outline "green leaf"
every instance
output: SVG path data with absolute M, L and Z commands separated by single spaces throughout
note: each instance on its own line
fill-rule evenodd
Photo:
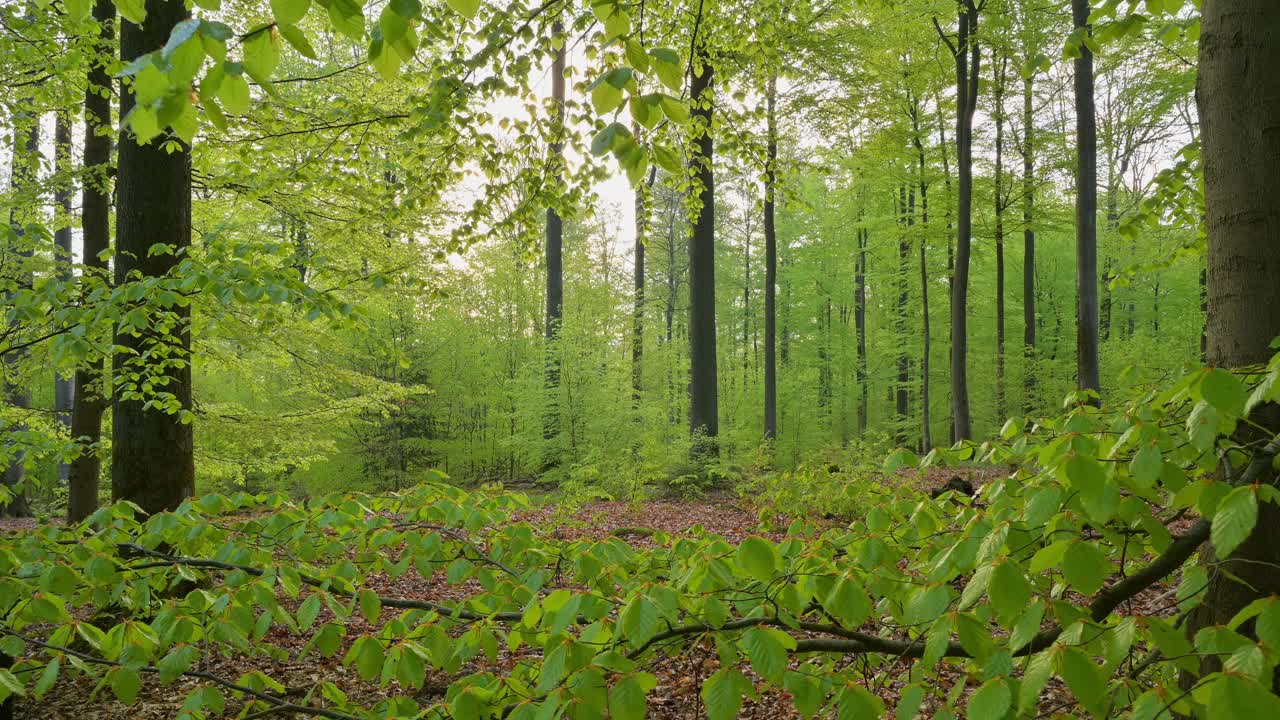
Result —
M 1210 720 L 1238 720 L 1242 718 L 1257 718 L 1280 717 L 1280 700 L 1265 687 L 1253 679 L 1226 674 L 1216 677 L 1209 687 L 1206 718 Z
M 306 15 L 311 0 L 269 0 L 273 15 L 278 25 L 294 25 Z
M 610 718 L 618 720 L 641 720 L 645 717 L 647 704 L 646 694 L 656 686 L 657 679 L 648 673 L 639 673 L 634 675 L 629 675 L 616 682 L 609 692 L 608 703 Z
M 821 685 L 817 679 L 808 674 L 792 671 L 787 671 L 784 676 L 783 683 L 786 688 L 793 696 L 797 711 L 806 719 L 814 717 L 821 708 L 825 701 L 825 697 L 822 692 Z
M 146 0 L 115 0 L 115 5 L 121 16 L 130 22 L 136 25 L 142 25 L 146 17 Z
M 321 606 L 320 595 L 313 593 L 304 601 L 300 604 L 297 613 L 297 622 L 300 630 L 305 630 L 310 628 L 314 623 L 318 616 Z
M 680 61 L 680 57 L 677 51 L 667 48 L 655 48 L 650 50 L 650 55 L 654 61 L 651 66 L 653 71 L 658 77 L 661 83 L 673 92 L 680 92 L 684 85 L 684 66 Z
M 191 645 L 181 645 L 176 647 L 156 664 L 160 671 L 159 676 L 162 684 L 168 684 L 188 670 L 199 657 L 200 653 L 197 648 Z
M 925 689 L 919 684 L 913 683 L 903 688 L 899 696 L 899 701 L 895 710 L 895 720 L 913 720 L 917 715 L 925 695 Z
M 795 647 L 795 641 L 786 634 L 771 628 L 755 627 L 744 632 L 740 641 L 754 670 L 762 677 L 776 683 L 780 681 L 783 673 L 787 669 L 788 655 L 788 646 Z
M 243 69 L 257 82 L 261 85 L 265 85 L 270 82 L 272 75 L 280 60 L 280 53 L 279 42 L 272 30 L 268 29 L 257 33 L 244 42 Z
M 823 604 L 827 612 L 840 621 L 847 628 L 856 628 L 862 625 L 871 614 L 873 609 L 869 598 L 863 586 L 851 575 L 845 575 L 833 588 Z
M 318 59 L 318 54 L 305 35 L 299 28 L 293 25 L 282 24 L 277 27 L 282 36 L 297 52 L 305 57 L 313 60 Z
M 250 103 L 250 92 L 248 84 L 242 75 L 227 75 L 222 80 L 216 92 L 217 98 L 225 107 L 227 111 L 233 114 L 242 114 L 248 111 Z
M 751 689 L 751 683 L 735 668 L 729 667 L 718 670 L 705 681 L 700 695 L 706 708 L 709 720 L 733 720 L 737 717 L 742 704 L 743 695 Z
M 658 629 L 659 615 L 657 606 L 644 595 L 636 595 L 626 606 L 619 617 L 619 631 L 633 648 L 639 648 L 655 635 Z
M 614 110 L 622 104 L 623 100 L 622 90 L 607 82 L 597 81 L 591 89 L 591 102 L 596 113 L 602 115 L 606 114 Z
M 371 682 L 379 677 L 384 661 L 384 649 L 381 643 L 376 638 L 369 636 L 363 636 L 354 643 L 344 659 L 344 664 L 355 664 L 358 674 L 367 682 Z
M 757 536 L 752 536 L 745 539 L 738 547 L 736 556 L 739 565 L 748 575 L 762 582 L 768 582 L 773 579 L 779 564 L 779 560 L 776 549 L 771 542 Z
M 330 0 L 328 7 L 331 22 L 336 30 L 354 40 L 361 42 L 364 38 L 364 30 L 365 20 L 362 5 L 354 0 Z
M 1106 692 L 1106 679 L 1100 667 L 1085 653 L 1075 648 L 1063 648 L 1055 654 L 1056 671 L 1063 679 L 1079 703 L 1097 716 L 1104 716 L 1109 703 L 1109 697 Z
M 477 13 L 480 6 L 480 0 L 445 0 L 450 8 L 467 19 L 473 18 Z
M 997 563 L 994 568 L 988 588 L 988 594 L 992 605 L 1006 627 L 1025 610 L 1032 595 L 1032 589 L 1024 574 L 1014 561 L 1006 559 Z
M 943 614 L 949 606 L 951 597 L 948 586 L 942 585 L 933 585 L 918 588 L 908 602 L 904 613 L 906 625 L 921 625 L 931 622 Z
M 837 700 L 837 720 L 879 720 L 885 713 L 883 702 L 876 696 L 860 685 L 855 684 L 847 687 L 841 692 Z
M 1159 478 L 1163 468 L 1163 461 L 1161 453 L 1156 443 L 1152 442 L 1144 445 L 1135 455 L 1129 466 L 1131 476 L 1140 485 L 1144 487 L 1151 487 Z
M 20 680 L 7 669 L 0 668 L 0 702 L 13 695 L 25 696 L 26 692 L 23 682 Z
M 967 705 L 967 717 L 971 720 L 999 720 L 1005 716 L 1012 703 L 1012 694 L 1007 681 L 1003 678 L 995 678 L 985 683 L 971 696 Z
M 1235 488 L 1221 500 L 1213 517 L 1211 527 L 1211 539 L 1219 558 L 1227 558 L 1251 534 L 1257 522 L 1258 510 L 1257 498 L 1253 486 Z
M 365 588 L 361 590 L 358 596 L 359 606 L 361 613 L 369 623 L 376 623 L 380 615 L 381 609 L 381 601 L 377 593 L 370 589 Z
M 1214 368 L 1209 371 L 1200 383 L 1200 392 L 1203 399 L 1223 414 L 1237 417 L 1242 415 L 1247 398 L 1246 390 L 1240 380 L 1232 373 L 1224 369 Z
M 32 690 L 33 695 L 38 699 L 43 697 L 46 692 L 53 687 L 57 680 L 60 668 L 60 659 L 55 656 L 49 660 Z M 3 690 L 0 690 L 0 698 L 5 694 Z
M 1076 590 L 1085 595 L 1091 595 L 1101 588 L 1111 571 L 1110 565 L 1101 551 L 1090 541 L 1079 541 L 1071 544 L 1063 558 L 1062 569 L 1067 580 Z
M 1255 625 L 1256 633 L 1259 640 L 1274 650 L 1280 650 L 1280 600 L 1274 600 L 1258 615 Z
M 136 700 L 141 688 L 141 678 L 139 672 L 135 669 L 123 667 L 116 667 L 109 674 L 109 683 L 113 692 L 122 703 L 130 705 Z
M 65 565 L 54 565 L 40 577 L 40 587 L 47 592 L 70 599 L 71 595 L 80 584 L 81 580 L 77 573 Z

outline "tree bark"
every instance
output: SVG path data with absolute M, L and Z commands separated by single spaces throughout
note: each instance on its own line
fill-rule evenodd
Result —
M 81 220 L 84 270 L 86 278 L 91 274 L 106 275 L 108 262 L 99 256 L 110 247 L 110 158 L 112 150 L 110 100 L 111 79 L 106 67 L 113 54 L 110 50 L 114 37 L 115 6 L 112 0 L 96 0 L 92 14 L 99 25 L 101 46 L 95 55 L 88 73 L 84 104 L 85 135 L 82 159 L 83 168 Z M 70 434 L 81 444 L 81 452 L 70 464 L 68 476 L 68 523 L 75 523 L 87 517 L 97 509 L 101 459 L 98 453 L 101 436 L 102 417 L 106 407 L 105 360 L 95 360 L 76 369 Z
M 909 409 L 909 362 L 907 350 L 908 333 L 907 322 L 907 307 L 909 300 L 908 281 L 910 270 L 911 243 L 909 233 L 911 206 L 914 202 L 914 189 L 910 193 L 909 199 L 907 187 L 903 185 L 898 188 L 897 210 L 900 235 L 897 279 L 898 291 L 895 319 L 895 332 L 897 344 L 895 402 L 896 424 L 895 435 L 898 446 L 905 446 L 907 442 L 906 430 L 908 426 Z
M 1074 61 L 1075 73 L 1074 83 L 1077 138 L 1076 260 L 1077 266 L 1077 389 L 1100 392 L 1098 280 L 1097 273 L 1097 230 L 1096 225 L 1097 203 L 1097 138 L 1094 95 L 1093 52 L 1081 42 L 1079 57 Z M 1090 8 L 1088 0 L 1071 0 L 1075 26 L 1091 34 L 1089 23 Z
M 689 429 L 696 439 L 694 453 L 700 456 L 713 456 L 716 452 L 716 438 L 718 434 L 718 386 L 716 340 L 714 255 L 715 251 L 715 194 L 714 190 L 712 108 L 713 68 L 704 47 L 700 46 L 693 61 L 691 86 L 693 133 L 693 151 L 690 158 L 690 172 L 698 189 L 698 212 L 691 231 L 689 246 L 690 319 L 689 324 L 690 369 L 689 386 Z
M 857 254 L 855 264 L 855 307 L 854 312 L 857 349 L 857 360 L 856 373 L 860 396 L 857 411 L 857 427 L 859 435 L 864 437 L 867 429 L 869 402 L 866 318 L 866 283 L 868 232 L 865 228 L 859 227 L 856 232 L 857 240 Z
M 646 229 L 648 222 L 648 212 L 647 194 L 652 187 L 656 174 L 656 168 L 652 168 L 645 186 L 636 188 L 634 199 L 635 218 L 634 223 L 635 235 L 633 284 L 634 298 L 632 338 L 632 394 L 634 407 L 638 410 L 640 405 L 642 392 L 644 343 Z
M 32 207 L 38 203 L 36 199 L 39 165 L 40 119 L 30 98 L 23 98 L 12 113 L 11 124 L 13 128 L 10 182 L 18 201 L 11 206 L 9 211 L 10 237 L 5 272 L 20 292 L 30 290 L 33 282 L 30 260 L 35 251 L 26 233 Z M 31 409 L 31 390 L 21 377 L 30 355 L 25 349 L 5 354 L 4 398 L 8 404 L 19 410 Z M 13 494 L 8 504 L 0 506 L 0 516 L 27 517 L 32 515 L 25 488 L 21 487 L 25 479 L 25 451 L 18 450 L 5 467 L 3 483 Z M 26 430 L 25 423 L 20 422 L 7 430 Z M 11 321 L 10 330 L 19 330 L 19 321 Z
M 555 207 L 547 206 L 545 225 L 545 256 L 546 274 L 545 297 L 546 302 L 544 335 L 546 343 L 545 374 L 544 382 L 546 398 L 543 421 L 543 436 L 546 443 L 543 470 L 555 467 L 558 451 L 555 445 L 560 432 L 560 401 L 561 368 L 558 341 L 563 317 L 563 282 L 562 251 L 563 221 Z M 549 147 L 551 173 L 557 183 L 563 181 L 563 148 L 566 50 L 563 43 L 555 53 L 552 64 L 552 101 L 554 105 L 552 123 L 552 140 Z M 558 20 L 552 27 L 552 37 L 560 37 L 564 31 Z
M 996 276 L 996 369 L 995 376 L 996 414 L 997 421 L 1003 423 L 1006 413 L 1005 350 L 1005 270 L 1004 247 L 1004 214 L 1006 199 L 1004 191 L 1004 128 L 1005 122 L 1004 103 L 1007 69 L 1007 56 L 1002 56 L 995 64 L 995 81 L 993 85 L 994 102 L 995 140 L 994 213 Z
M 1034 137 L 1033 78 L 1025 78 L 1023 92 L 1023 240 L 1023 309 L 1024 331 L 1023 345 L 1024 361 L 1024 411 L 1030 414 L 1037 405 L 1035 399 L 1037 379 L 1035 364 L 1037 360 L 1036 349 L 1036 300 L 1035 277 L 1036 264 L 1035 257 L 1036 243 L 1033 223 L 1035 196 L 1034 167 Z
M 777 160 L 776 93 L 776 76 L 770 75 L 766 89 L 767 135 L 766 146 L 766 164 L 764 182 L 763 227 L 765 242 L 764 373 L 764 438 L 771 440 L 777 437 L 776 301 L 777 257 L 775 213 L 775 199 L 776 183 L 775 168 Z
M 1280 137 L 1274 130 L 1280 123 L 1280 46 L 1273 40 L 1280 31 L 1280 5 L 1271 0 L 1205 0 L 1203 8 L 1197 99 L 1201 122 L 1207 236 L 1208 360 L 1214 367 L 1237 368 L 1263 365 L 1275 354 L 1269 343 L 1280 334 L 1280 284 L 1280 208 L 1273 199 L 1280 190 Z M 1203 561 L 1212 570 L 1202 605 L 1191 616 L 1187 632 L 1226 622 L 1251 601 L 1280 592 L 1280 505 L 1260 501 L 1254 533 L 1221 563 L 1208 546 L 1202 550 Z M 1240 441 L 1248 442 L 1280 432 L 1280 407 L 1270 404 L 1253 410 L 1254 427 L 1242 425 Z M 1217 670 L 1216 658 L 1203 663 L 1204 671 Z M 1262 482 L 1278 483 L 1273 468 Z M 1273 687 L 1280 690 L 1280 676 L 1273 676 Z
M 929 303 L 927 256 L 929 212 L 928 197 L 927 161 L 920 122 L 919 97 L 912 97 L 912 108 L 913 142 L 917 152 L 921 226 L 919 245 L 919 264 L 922 310 L 921 395 L 921 448 L 925 453 L 932 449 L 930 398 L 931 394 L 930 372 L 931 368 L 931 329 Z
M 978 10 L 971 0 L 963 0 L 958 18 L 958 36 L 956 44 L 952 47 L 956 68 L 957 106 L 956 132 L 958 177 L 957 182 L 958 203 L 955 264 L 951 303 L 952 349 L 951 353 L 952 415 L 955 440 L 966 440 L 972 438 L 967 371 L 967 300 L 971 246 L 972 214 L 972 127 L 979 84 L 981 54 L 979 45 L 974 36 L 978 32 L 979 19 Z
M 189 148 L 176 139 L 158 138 L 144 146 L 128 135 L 120 140 L 118 166 L 117 252 L 115 258 L 115 283 L 120 287 L 136 277 L 163 277 L 175 270 L 191 243 L 191 158 Z M 173 509 L 194 493 L 193 425 L 182 422 L 181 416 L 116 393 L 113 399 L 112 497 L 132 501 L 149 514 Z M 190 350 L 189 309 L 175 306 L 166 310 L 178 319 L 171 338 L 165 339 L 150 331 L 136 335 L 116 329 L 115 343 L 125 351 L 114 356 L 118 372 L 129 372 L 125 363 L 136 353 L 144 353 L 162 343 L 183 360 L 180 367 L 169 366 L 162 371 L 167 382 L 163 389 L 172 394 L 183 411 L 191 411 L 192 389 Z M 127 62 L 164 46 L 176 24 L 189 15 L 183 0 L 148 0 L 146 21 L 141 26 L 125 21 L 121 27 L 121 58 Z M 121 117 L 125 117 L 135 104 L 132 92 L 121 90 Z M 148 250 L 159 241 L 173 246 L 176 252 L 151 255 Z
M 72 166 L 71 159 L 72 129 L 66 111 L 60 110 L 56 113 L 55 126 L 55 172 L 57 182 L 53 195 L 57 228 L 54 234 L 54 256 L 58 279 L 68 284 L 73 280 L 72 265 L 72 233 L 71 224 L 72 208 L 71 197 L 72 187 L 71 180 Z M 73 389 L 72 378 L 58 373 L 54 379 L 54 408 L 58 420 L 69 432 L 73 399 Z M 59 462 L 58 475 L 60 483 L 67 483 L 69 476 L 69 464 Z

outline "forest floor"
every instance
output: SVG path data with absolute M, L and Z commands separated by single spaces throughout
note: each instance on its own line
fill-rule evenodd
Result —
M 619 538 L 637 547 L 653 546 L 655 531 L 674 537 L 687 534 L 695 525 L 735 543 L 752 534 L 782 540 L 786 533 L 762 531 L 758 515 L 739 498 L 727 495 L 696 500 L 670 500 L 633 503 L 613 501 L 591 501 L 566 514 L 549 504 L 525 512 L 513 519 L 528 522 L 553 538 L 565 540 Z M 289 660 L 278 662 L 262 656 L 205 657 L 198 669 L 234 680 L 252 670 L 261 670 L 291 688 L 306 689 L 326 680 L 335 683 L 355 702 L 372 707 L 386 694 L 401 693 L 394 680 L 386 691 L 359 679 L 354 667 L 344 666 L 341 660 L 355 639 L 378 630 L 357 613 L 346 622 L 347 634 L 341 650 L 329 659 L 313 655 L 296 660 L 307 639 L 276 625 L 263 640 L 289 652 Z M 87 677 L 70 678 L 65 675 L 42 701 L 20 699 L 16 717 L 57 720 L 158 719 L 176 717 L 186 696 L 202 684 L 185 676 L 164 687 L 148 676 L 136 703 L 129 707 L 117 701 L 109 689 L 95 689 L 96 681 Z M 716 671 L 720 664 L 714 643 L 708 639 L 671 656 L 658 652 L 645 669 L 658 677 L 658 686 L 650 693 L 647 717 L 661 720 L 706 718 L 699 695 L 702 681 Z M 440 572 L 424 578 L 412 569 L 398 578 L 372 576 L 370 587 L 382 595 L 459 602 L 480 590 L 474 580 L 451 586 Z M 440 701 L 452 680 L 474 672 L 504 673 L 519 663 L 539 661 L 537 648 L 522 647 L 512 653 L 503 647 L 493 663 L 481 656 L 464 665 L 455 677 L 429 669 L 424 687 L 415 694 L 422 705 Z M 746 701 L 738 717 L 758 720 L 799 717 L 788 692 L 767 686 L 744 662 L 742 669 L 759 687 L 759 698 Z M 908 676 L 912 659 L 891 659 L 875 671 L 875 690 L 892 709 Z M 926 475 L 900 474 L 903 483 L 918 483 L 925 491 L 942 485 L 956 473 L 979 485 L 994 472 L 974 470 L 969 472 L 939 471 Z M 1074 704 L 1069 692 L 1054 679 L 1041 697 L 1041 711 L 1049 714 Z M 943 666 L 939 679 L 941 696 L 958 683 L 978 685 L 959 664 Z M 1138 599 L 1144 613 L 1154 612 L 1167 588 L 1157 587 Z M 0 521 L 0 532 L 30 529 L 34 521 Z M 235 717 L 244 706 L 228 697 L 226 717 Z M 927 699 L 920 716 L 929 718 L 936 708 L 936 700 Z M 865 663 L 866 659 L 851 655 L 840 663 Z M 282 597 L 282 602 L 293 610 L 299 601 Z M 317 622 L 332 619 L 326 608 Z M 842 521 L 827 520 L 833 527 Z

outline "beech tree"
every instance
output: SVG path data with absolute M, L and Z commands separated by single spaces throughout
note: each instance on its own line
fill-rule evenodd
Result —
M 112 497 L 133 501 L 150 514 L 173 509 L 195 492 L 190 308 L 176 296 L 142 325 L 121 322 L 115 331 L 114 373 L 118 387 L 112 396 Z M 173 136 L 139 137 L 136 130 L 123 133 L 118 148 L 116 231 L 114 278 L 116 285 L 169 276 L 179 266 L 191 245 L 191 160 L 189 143 Z M 120 58 L 128 63 L 166 45 L 175 28 L 190 15 L 183 0 L 148 0 L 142 24 L 123 20 L 120 32 Z M 144 388 L 120 382 L 135 372 L 139 361 L 158 376 L 158 397 L 144 398 Z M 128 117 L 137 105 L 137 87 L 127 87 L 120 94 L 120 117 Z

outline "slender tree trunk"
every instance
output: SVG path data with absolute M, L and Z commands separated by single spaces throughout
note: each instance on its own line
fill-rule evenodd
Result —
M 115 257 L 115 283 L 121 287 L 136 274 L 144 278 L 166 276 L 176 269 L 191 241 L 191 159 L 189 148 L 177 141 L 161 142 L 159 138 L 140 146 L 132 136 L 124 136 L 119 147 L 117 191 L 117 251 Z M 112 497 L 132 501 L 149 513 L 171 510 L 194 493 L 193 426 L 182 417 L 117 393 L 113 398 Z M 191 381 L 189 308 L 173 307 L 168 309 L 180 323 L 174 331 L 176 337 L 161 339 L 153 331 L 137 335 L 117 329 L 114 343 L 125 351 L 115 356 L 117 372 L 128 372 L 128 360 L 162 342 L 186 362 L 163 370 L 168 382 L 164 387 L 184 413 L 191 411 Z M 127 62 L 164 46 L 176 24 L 189 15 L 183 0 L 148 0 L 146 20 L 142 26 L 123 21 L 121 28 L 121 58 Z M 125 117 L 135 104 L 132 92 L 122 90 L 120 117 Z M 175 253 L 152 255 L 147 251 L 158 241 L 173 245 Z
M 110 163 L 112 150 L 110 100 L 111 79 L 107 69 L 113 54 L 110 49 L 114 39 L 115 8 L 112 0 L 96 0 L 92 13 L 100 28 L 100 46 L 91 61 L 84 99 L 85 136 L 82 159 L 83 169 L 81 221 L 84 271 L 86 280 L 92 273 L 106 277 L 107 263 L 101 255 L 110 247 Z M 70 464 L 68 480 L 68 522 L 75 523 L 87 517 L 97 509 L 101 460 L 98 453 L 101 436 L 102 417 L 107 406 L 106 359 L 97 359 L 77 368 L 71 422 L 71 436 L 81 443 L 81 452 Z
M 645 234 L 648 221 L 648 211 L 647 194 L 652 187 L 656 174 L 656 168 L 651 170 L 646 186 L 636 188 L 634 200 L 635 216 L 634 226 L 635 232 L 633 285 L 634 297 L 632 340 L 632 387 L 633 403 L 638 411 L 641 400 L 643 375 L 645 292 L 645 263 L 646 241 Z
M 928 199 L 927 161 L 920 124 L 919 98 L 912 98 L 913 142 L 917 152 L 921 226 L 919 242 L 919 263 L 922 311 L 921 394 L 921 448 L 925 453 L 932 449 L 930 399 L 931 339 L 927 258 L 929 212 Z
M 1280 5 L 1272 0 L 1204 0 L 1196 103 L 1200 111 L 1208 252 L 1208 360 L 1212 366 L 1234 368 L 1264 365 L 1275 353 L 1270 344 L 1280 331 L 1280 282 L 1280 206 L 1274 202 L 1280 190 L 1280 136 L 1274 130 L 1280 122 L 1280 48 L 1274 39 L 1280 32 Z M 1280 594 L 1280 504 L 1259 501 L 1255 530 L 1227 559 L 1221 561 L 1207 544 L 1200 553 L 1211 577 L 1202 604 L 1191 616 L 1187 631 L 1192 635 L 1203 628 L 1226 623 L 1253 600 Z M 1257 444 L 1280 431 L 1280 406 L 1270 404 L 1256 408 L 1250 416 L 1253 426 L 1241 425 L 1238 441 Z M 1210 656 L 1201 663 L 1203 672 L 1219 669 L 1219 659 Z M 1261 481 L 1275 486 L 1278 480 L 1273 467 Z M 1273 676 L 1273 689 L 1280 689 L 1279 673 Z
M 543 436 L 546 443 L 543 469 L 550 469 L 558 463 L 559 450 L 557 441 L 560 434 L 561 416 L 560 408 L 561 362 L 558 342 L 563 318 L 563 279 L 562 256 L 563 221 L 555 207 L 549 206 L 546 211 L 545 231 L 546 301 L 544 335 L 546 347 L 545 382 L 546 403 L 543 421 Z M 560 178 L 563 172 L 563 148 L 566 50 L 563 44 L 555 53 L 552 64 L 552 100 L 555 105 L 552 123 L 553 138 L 549 148 L 550 162 L 553 166 L 552 175 Z M 558 20 L 552 27 L 552 37 L 562 36 L 563 29 Z
M 1079 57 L 1075 61 L 1075 100 L 1077 135 L 1076 257 L 1077 261 L 1077 385 L 1080 390 L 1100 392 L 1098 283 L 1097 274 L 1097 179 L 1096 156 L 1097 148 L 1092 51 L 1081 42 Z M 1091 33 L 1088 22 L 1090 11 L 1088 0 L 1071 0 L 1075 26 Z
M 855 265 L 855 305 L 854 314 L 857 349 L 857 362 L 856 373 L 860 396 L 857 411 L 857 428 L 860 437 L 865 435 L 867 429 L 869 398 L 867 357 L 866 306 L 866 283 L 868 232 L 865 228 L 859 227 L 856 232 L 857 240 L 857 255 Z
M 705 49 L 700 47 L 693 60 L 691 88 L 694 149 L 690 159 L 690 171 L 699 189 L 699 210 L 690 235 L 689 249 L 690 269 L 689 273 L 690 301 L 689 342 L 690 351 L 689 414 L 690 432 L 699 439 L 694 453 L 703 457 L 716 454 L 715 438 L 718 434 L 718 390 L 716 345 L 714 256 L 715 252 L 715 201 L 713 164 L 712 105 L 713 69 Z
M 941 97 L 937 97 L 935 101 L 938 118 L 939 147 L 942 161 L 945 198 L 945 219 L 947 239 L 947 254 L 946 277 L 948 291 L 947 296 L 950 304 L 954 291 L 954 246 L 955 240 L 954 229 L 951 173 L 947 140 L 945 132 L 946 126 L 943 117 Z M 953 444 L 956 440 L 954 415 L 948 411 L 948 438 Z M 948 344 L 954 344 L 954 327 L 948 323 Z
M 19 292 L 31 290 L 33 281 L 30 260 L 34 253 L 31 239 L 26 236 L 27 225 L 32 219 L 30 210 L 38 204 L 36 198 L 39 166 L 40 120 L 29 98 L 22 98 L 10 118 L 13 131 L 10 155 L 12 188 L 18 200 L 9 209 L 10 230 L 7 250 L 6 279 L 14 283 Z M 24 410 L 31 409 L 31 390 L 21 378 L 30 354 L 24 350 L 5 354 L 4 400 L 15 409 Z M 7 505 L 0 505 L 0 516 L 27 517 L 32 513 L 25 488 L 20 487 L 24 481 L 26 452 L 20 450 L 13 455 L 4 471 L 4 484 L 13 494 Z M 25 422 L 5 429 L 10 432 L 26 430 Z M 9 330 L 20 330 L 19 321 L 11 321 Z
M 995 81 L 993 85 L 994 103 L 994 118 L 996 130 L 995 144 L 994 211 L 996 278 L 996 363 L 995 374 L 996 414 L 998 423 L 1004 421 L 1006 413 L 1005 350 L 1005 270 L 1004 247 L 1004 214 L 1006 199 L 1004 192 L 1004 165 L 1003 161 L 1005 117 L 1004 108 L 1007 68 L 1007 56 L 1001 56 L 995 64 Z
M 1035 155 L 1033 92 L 1035 82 L 1031 77 L 1024 79 L 1023 96 L 1023 237 L 1023 302 L 1024 336 L 1023 340 L 1024 366 L 1024 410 L 1028 413 L 1032 412 L 1037 404 L 1035 400 L 1037 377 L 1035 365 L 1037 361 L 1036 346 L 1036 301 L 1035 278 L 1036 264 L 1035 257 L 1036 243 L 1033 223 L 1035 196 L 1034 165 Z
M 958 21 L 959 33 L 954 50 L 957 84 L 958 209 L 954 279 L 951 308 L 952 342 L 951 363 L 952 397 L 952 414 L 956 441 L 972 438 L 967 371 L 967 308 L 972 222 L 972 126 L 975 111 L 980 72 L 980 47 L 974 36 L 978 31 L 978 11 L 970 0 L 964 0 Z
M 908 189 L 904 185 L 899 187 L 897 207 L 898 221 L 900 230 L 898 268 L 898 294 L 895 318 L 895 331 L 897 347 L 897 381 L 895 391 L 896 428 L 895 432 L 898 445 L 903 446 L 907 444 L 906 430 L 908 426 L 910 369 L 906 344 L 908 339 L 907 320 L 907 307 L 909 300 L 908 283 L 911 245 L 909 235 L 910 213 L 913 200 L 908 200 Z
M 61 109 L 56 113 L 55 126 L 55 172 L 57 183 L 53 196 L 56 214 L 57 229 L 54 234 L 55 258 L 59 279 L 68 284 L 72 281 L 72 233 L 71 224 L 72 210 L 71 195 L 72 191 L 71 178 L 72 169 L 71 156 L 72 130 L 67 113 Z M 54 407 L 58 420 L 69 432 L 73 399 L 73 389 L 72 378 L 58 373 L 54 380 Z M 69 475 L 69 464 L 59 462 L 58 473 L 60 483 L 67 483 Z
M 777 373 L 775 352 L 776 338 L 776 305 L 777 257 L 775 215 L 775 170 L 777 159 L 776 98 L 776 76 L 770 75 L 766 89 L 767 133 L 763 230 L 765 238 L 764 379 L 764 435 L 766 439 L 774 439 L 777 435 Z

